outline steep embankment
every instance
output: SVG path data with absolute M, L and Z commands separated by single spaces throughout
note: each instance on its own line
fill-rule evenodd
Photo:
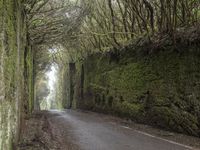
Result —
M 80 108 L 109 113 L 132 119 L 136 121 L 161 127 L 165 129 L 171 130 L 197 136 L 200 136 L 200 53 L 199 44 L 200 30 L 195 28 L 184 30 L 180 30 L 176 35 L 174 39 L 169 36 L 165 36 L 153 37 L 150 42 L 147 38 L 141 38 L 121 50 L 116 50 L 101 54 L 103 53 L 94 54 L 85 59 L 82 66 L 78 63 L 73 67 L 68 75 L 69 79 L 74 76 L 75 78 L 71 78 L 70 88 L 75 89 L 76 90 L 69 90 L 71 96 L 72 104 L 76 104 Z
M 25 113 L 28 113 L 28 110 L 31 110 L 32 96 L 30 96 L 32 91 L 32 59 L 31 50 L 27 43 L 26 26 L 25 21 L 24 10 L 23 6 L 20 1 L 6 0 L 0 0 L 0 150 L 6 150 L 13 149 L 13 143 L 17 141 L 20 133 L 20 125 L 22 124 L 22 120 Z

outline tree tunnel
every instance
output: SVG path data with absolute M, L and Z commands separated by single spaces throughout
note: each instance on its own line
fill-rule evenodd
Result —
M 33 113 L 53 109 L 81 109 L 110 114 L 138 122 L 177 132 L 200 137 L 200 71 L 199 47 L 200 35 L 199 23 L 200 17 L 199 0 L 80 0 L 0 0 L 0 150 L 10 150 L 14 149 L 24 131 L 28 119 Z

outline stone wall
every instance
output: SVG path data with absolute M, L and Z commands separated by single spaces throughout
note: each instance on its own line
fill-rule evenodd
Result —
M 62 107 L 60 108 L 69 109 L 74 109 L 79 108 L 78 104 L 81 104 L 78 102 L 80 102 L 83 95 L 81 92 L 82 91 L 80 86 L 82 82 L 81 81 L 81 67 L 82 63 L 80 62 L 76 63 L 69 63 L 60 67 L 59 72 L 58 82 L 58 86 L 56 90 L 57 100 L 57 101 L 62 102 Z
M 142 46 L 138 46 L 138 41 L 141 41 L 141 39 L 136 42 L 137 44 L 130 45 L 121 50 L 114 50 L 104 53 L 96 53 L 86 58 L 82 66 L 80 62 L 76 64 L 76 83 L 73 101 L 76 101 L 76 105 L 78 108 L 107 113 L 134 120 L 138 122 L 152 125 L 166 129 L 188 134 L 196 136 L 200 136 L 200 57 L 199 40 L 192 42 L 188 42 L 188 41 L 177 43 L 176 48 L 166 39 L 162 46 L 155 48 L 151 48 L 156 45 L 142 43 Z
M 14 144 L 18 139 L 20 133 L 20 129 L 23 125 L 23 119 L 26 113 L 31 112 L 32 106 L 33 97 L 31 96 L 33 91 L 33 86 L 32 69 L 33 61 L 31 48 L 28 45 L 26 32 L 27 32 L 23 7 L 21 1 L 7 0 L 0 0 L 0 150 L 5 150 L 14 149 Z

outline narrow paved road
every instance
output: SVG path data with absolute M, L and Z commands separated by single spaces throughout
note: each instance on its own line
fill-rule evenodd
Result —
M 69 110 L 65 112 L 54 111 L 50 111 L 48 117 L 49 124 L 60 132 L 59 139 L 64 139 L 69 142 L 69 141 L 78 146 L 80 150 L 190 150 L 190 147 L 189 147 L 164 140 L 127 127 L 121 125 L 112 120 L 111 120 L 103 115 L 95 114 L 96 113 L 79 112 Z M 66 150 L 68 149 L 70 148 L 66 148 Z

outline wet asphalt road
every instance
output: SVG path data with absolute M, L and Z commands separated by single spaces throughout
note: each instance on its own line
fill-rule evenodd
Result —
M 72 142 L 73 144 L 78 146 L 80 150 L 190 150 L 191 148 L 186 146 L 164 140 L 144 133 L 119 124 L 115 121 L 104 115 L 96 114 L 97 113 L 80 112 L 69 110 L 61 112 L 57 111 L 49 111 L 49 115 L 48 120 L 51 125 L 54 126 L 60 130 L 60 136 L 68 141 Z M 71 149 L 69 147 L 65 150 Z

